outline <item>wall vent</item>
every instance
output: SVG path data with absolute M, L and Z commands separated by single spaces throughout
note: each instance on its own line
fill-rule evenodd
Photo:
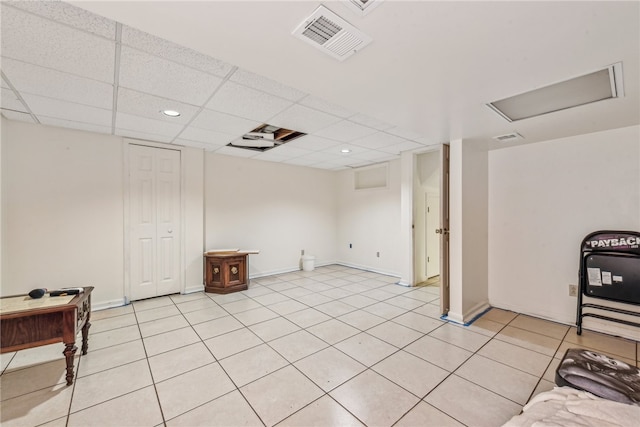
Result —
M 512 142 L 518 140 L 525 139 L 519 133 L 515 132 L 507 134 L 506 134 L 493 137 L 493 139 L 494 139 L 500 142 Z
M 320 6 L 291 33 L 296 37 L 310 44 L 336 59 L 342 61 L 369 44 L 372 40 L 371 38 L 325 7 Z

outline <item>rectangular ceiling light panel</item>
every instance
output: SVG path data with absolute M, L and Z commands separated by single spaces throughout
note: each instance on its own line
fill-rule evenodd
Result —
M 299 24 L 292 34 L 296 37 L 323 51 L 334 58 L 342 61 L 367 45 L 373 40 L 368 36 L 323 6 L 319 6 L 312 15 Z
M 516 121 L 599 101 L 623 96 L 622 83 L 622 63 L 617 63 L 604 69 L 588 74 L 521 94 L 487 104 L 493 110 L 510 122 Z

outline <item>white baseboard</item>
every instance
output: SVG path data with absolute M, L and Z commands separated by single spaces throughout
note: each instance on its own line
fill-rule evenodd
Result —
M 122 299 L 112 300 L 95 304 L 92 303 L 91 311 L 98 311 L 106 309 L 118 307 L 126 305 L 125 304 L 125 300 L 123 297 Z
M 362 265 L 337 261 L 332 264 L 341 265 L 347 267 L 354 268 L 375 273 L 386 275 L 399 278 L 401 277 L 401 274 L 392 271 L 382 270 Z M 403 284 L 403 286 L 413 286 L 411 285 L 407 285 Z
M 185 288 L 183 294 L 189 294 L 193 293 L 200 292 L 204 291 L 204 285 L 202 284 L 198 285 L 196 285 L 187 287 Z

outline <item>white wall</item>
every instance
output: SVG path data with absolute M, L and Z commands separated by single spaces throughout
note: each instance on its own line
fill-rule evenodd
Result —
M 204 231 L 204 153 L 201 149 L 185 148 L 182 151 L 182 170 L 184 182 L 182 188 L 184 193 L 185 211 L 184 227 L 185 245 L 184 263 L 186 271 L 185 291 L 190 292 L 204 289 L 203 280 L 203 253 L 205 249 L 204 241 L 205 237 Z
M 456 322 L 467 322 L 488 307 L 488 271 L 487 267 L 488 231 L 488 153 L 485 149 L 472 142 L 456 140 L 451 142 L 450 149 L 450 306 L 449 317 Z
M 53 288 L 90 285 L 95 287 L 93 298 L 94 303 L 121 299 L 123 295 L 123 192 L 122 148 L 121 139 L 116 137 L 17 122 L 8 120 L 3 145 L 4 203 L 3 212 L 7 226 L 2 240 L 4 253 L 2 296 L 23 293 L 39 287 Z
M 3 118 L 2 143 L 2 171 L 3 177 L 2 212 L 6 228 L 2 238 L 3 266 L 1 296 L 24 293 L 36 287 L 95 286 L 91 302 L 96 307 L 122 304 L 125 296 L 124 247 L 124 174 L 123 138 L 119 137 L 5 120 Z M 186 290 L 202 289 L 203 216 L 203 151 L 195 149 L 182 149 L 185 197 L 185 244 Z
M 299 269 L 301 250 L 305 250 L 305 255 L 315 255 L 317 265 L 335 262 L 336 222 L 337 213 L 336 202 L 336 178 L 333 172 L 322 170 L 207 153 L 205 157 L 205 249 L 228 248 L 259 249 L 261 254 L 249 256 L 250 277 Z
M 568 284 L 576 284 L 581 241 L 588 233 L 602 229 L 640 231 L 640 126 L 625 128 L 493 151 L 489 155 L 489 284 L 489 297 L 491 305 L 571 324 L 575 323 L 576 298 L 568 296 Z M 621 334 L 638 339 L 638 333 L 622 326 L 586 318 L 585 327 L 611 331 L 614 327 Z
M 400 277 L 400 261 L 401 257 L 400 236 L 400 161 L 388 162 L 388 188 L 360 189 L 355 191 L 354 184 L 354 170 L 346 170 L 338 173 L 338 224 L 337 259 L 341 262 L 351 266 L 368 269 Z M 376 255 L 380 251 L 380 258 Z M 353 248 L 348 248 L 351 243 Z

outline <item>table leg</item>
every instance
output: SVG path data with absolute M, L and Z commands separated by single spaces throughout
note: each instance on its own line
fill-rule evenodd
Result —
M 63 353 L 66 359 L 66 368 L 67 372 L 66 377 L 67 385 L 71 385 L 73 383 L 74 373 L 74 356 L 77 349 L 74 342 L 70 343 L 65 343 L 65 349 Z
M 81 331 L 82 331 L 82 355 L 86 355 L 87 354 L 88 346 L 88 332 L 91 325 L 91 324 L 88 319 L 87 320 Z

